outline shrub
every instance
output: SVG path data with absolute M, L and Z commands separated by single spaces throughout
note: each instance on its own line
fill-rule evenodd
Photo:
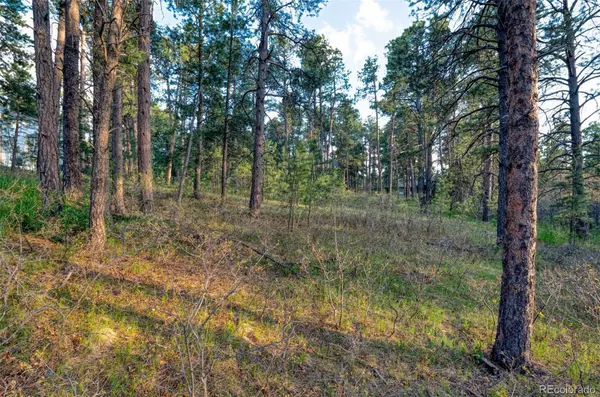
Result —
M 41 193 L 38 188 L 38 182 L 34 177 L 23 175 L 16 176 L 4 173 L 0 173 L 0 235 L 4 234 L 10 230 L 19 229 L 26 231 L 35 231 L 40 229 L 44 224 L 44 219 L 41 212 Z

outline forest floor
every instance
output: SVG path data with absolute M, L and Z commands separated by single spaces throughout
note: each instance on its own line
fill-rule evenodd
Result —
M 512 396 L 539 395 L 540 384 L 590 386 L 600 393 L 600 247 L 589 244 L 575 248 L 565 245 L 540 244 L 537 271 L 537 306 L 533 345 L 536 373 L 523 374 L 492 370 L 483 360 L 494 342 L 501 272 L 501 251 L 495 244 L 494 225 L 434 213 L 424 214 L 409 203 L 379 197 L 348 194 L 312 209 L 298 208 L 295 229 L 288 229 L 288 206 L 265 201 L 260 218 L 249 218 L 245 198 L 231 197 L 220 207 L 218 197 L 207 193 L 201 200 L 186 199 L 178 210 L 174 202 L 174 188 L 158 187 L 155 193 L 155 212 L 150 217 L 135 213 L 111 222 L 108 247 L 102 254 L 85 250 L 85 212 L 72 203 L 58 220 L 45 221 L 44 227 L 32 231 L 4 230 L 0 236 L 0 395 L 45 396 L 174 396 L 178 395 L 353 396 Z M 131 188 L 127 198 L 128 208 L 134 208 L 136 195 Z M 0 197 L 7 200 L 9 188 Z

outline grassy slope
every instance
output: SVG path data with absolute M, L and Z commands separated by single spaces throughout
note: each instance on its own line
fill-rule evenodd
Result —
M 200 202 L 188 200 L 175 212 L 172 189 L 160 188 L 156 194 L 156 212 L 151 218 L 136 214 L 113 221 L 108 249 L 102 254 L 85 251 L 85 235 L 71 232 L 71 223 L 80 224 L 83 210 L 73 203 L 66 215 L 36 231 L 3 233 L 1 255 L 0 291 L 7 302 L 0 310 L 0 391 L 8 395 L 190 395 L 251 395 L 428 395 L 524 395 L 535 391 L 540 383 L 591 385 L 600 390 L 600 341 L 598 324 L 600 284 L 594 267 L 576 265 L 587 261 L 561 247 L 542 246 L 538 269 L 538 301 L 541 314 L 536 318 L 533 351 L 541 373 L 530 376 L 511 374 L 492 375 L 478 360 L 493 344 L 501 267 L 499 250 L 495 247 L 493 226 L 431 214 L 425 216 L 406 203 L 389 204 L 375 197 L 347 196 L 312 211 L 309 225 L 307 208 L 298 209 L 300 222 L 292 233 L 287 230 L 287 208 L 277 203 L 266 203 L 260 220 L 248 218 L 244 199 L 233 198 L 220 210 L 216 197 L 208 195 Z M 266 253 L 281 264 L 256 253 L 249 246 Z M 594 259 L 594 246 L 581 251 Z M 135 200 L 132 192 L 127 204 L 132 208 Z

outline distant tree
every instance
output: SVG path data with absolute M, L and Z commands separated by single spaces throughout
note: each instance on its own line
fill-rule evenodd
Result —
M 22 0 L 0 0 L 0 79 L 1 81 L 8 71 L 13 68 L 14 63 L 20 63 L 27 62 L 31 57 L 28 50 L 30 48 L 31 40 L 27 34 L 22 31 L 26 27 L 25 22 L 23 17 L 28 8 L 25 5 Z
M 10 165 L 13 173 L 18 165 L 18 144 L 20 125 L 23 116 L 36 116 L 36 92 L 30 72 L 32 56 L 28 50 L 31 46 L 31 39 L 22 32 L 26 26 L 23 16 L 27 8 L 20 0 L 0 0 L 0 103 L 6 113 L 0 115 L 5 120 L 12 120 L 16 123 L 11 141 L 11 150 Z M 0 132 L 0 164 L 3 159 L 3 138 Z
M 381 146 L 379 124 L 379 111 L 378 96 L 379 86 L 377 73 L 379 68 L 377 57 L 368 57 L 359 75 L 359 77 L 363 85 L 361 91 L 364 97 L 372 96 L 371 106 L 374 110 L 375 114 L 375 136 L 376 136 L 374 144 L 375 153 L 373 154 L 377 168 L 377 189 L 380 194 L 383 188 L 382 177 L 382 167 L 380 150 Z
M 152 28 L 152 0 L 140 0 L 138 43 L 138 49 L 144 56 L 143 61 L 139 63 L 137 77 L 138 87 L 138 113 L 137 117 L 138 139 L 138 170 L 141 194 L 140 198 L 142 212 L 145 214 L 151 213 L 153 208 L 152 167 L 151 135 L 150 122 L 150 104 L 151 100 L 150 81 L 150 35 Z
M 36 93 L 35 86 L 28 71 L 29 63 L 24 61 L 18 62 L 14 61 L 9 70 L 5 70 L 0 83 L 0 102 L 12 115 L 15 125 L 12 141 L 12 146 L 10 162 L 11 166 L 11 172 L 15 172 L 18 165 L 18 158 L 19 144 L 18 146 L 20 123 L 24 115 L 31 117 L 36 116 L 36 102 L 35 104 Z
M 560 156 L 550 159 L 549 168 L 570 168 L 570 175 L 569 224 L 572 237 L 585 237 L 588 232 L 586 191 L 585 186 L 583 142 L 582 130 L 586 119 L 582 119 L 582 110 L 585 105 L 596 102 L 600 92 L 592 84 L 600 79 L 600 52 L 598 48 L 600 41 L 597 35 L 597 26 L 600 21 L 598 10 L 600 3 L 596 0 L 571 1 L 567 0 L 542 0 L 538 9 L 538 17 L 540 21 L 540 35 L 542 63 L 540 80 L 542 91 L 545 95 L 542 99 L 549 110 L 549 121 L 556 124 L 556 128 L 548 136 L 551 140 L 556 135 L 569 135 L 564 146 L 567 150 L 568 156 Z
M 125 213 L 124 192 L 124 182 L 123 165 L 124 161 L 123 150 L 123 87 L 122 82 L 117 82 L 113 90 L 113 100 L 111 128 L 113 168 L 113 197 L 114 213 L 117 215 L 122 215 Z
M 262 158 L 264 151 L 265 119 L 266 114 L 265 107 L 267 92 L 267 80 L 270 57 L 269 38 L 274 37 L 286 38 L 295 43 L 303 43 L 307 39 L 306 30 L 299 24 L 293 22 L 299 20 L 303 14 L 317 15 L 322 3 L 322 0 L 295 0 L 286 3 L 282 3 L 276 0 L 258 0 L 255 6 L 259 20 L 259 36 L 256 67 L 257 73 L 254 115 L 255 113 L 254 131 L 253 160 L 249 209 L 253 215 L 259 215 L 262 199 L 263 177 L 263 163 Z

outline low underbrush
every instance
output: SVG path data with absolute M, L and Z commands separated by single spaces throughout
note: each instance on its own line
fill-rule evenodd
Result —
M 9 221 L 1 237 L 0 264 L 0 394 L 33 396 L 110 395 L 116 396 L 237 395 L 363 395 L 488 396 L 535 395 L 542 384 L 592 386 L 600 391 L 600 319 L 600 286 L 593 245 L 579 248 L 543 244 L 538 255 L 537 302 L 533 350 L 538 371 L 530 374 L 493 373 L 481 361 L 494 341 L 501 272 L 501 252 L 495 244 L 494 226 L 446 216 L 433 210 L 424 215 L 411 203 L 370 196 L 344 195 L 312 206 L 296 208 L 293 227 L 289 225 L 289 207 L 277 202 L 265 202 L 260 218 L 249 218 L 244 198 L 231 197 L 221 206 L 218 198 L 207 192 L 201 200 L 185 199 L 180 208 L 175 207 L 173 187 L 158 187 L 154 214 L 146 217 L 135 211 L 110 222 L 108 248 L 100 254 L 85 249 L 85 200 L 65 208 L 55 220 L 40 216 L 34 182 L 12 182 L 1 177 L 2 195 L 13 199 L 0 205 Z M 127 208 L 135 208 L 136 188 L 128 185 Z M 558 249 L 580 252 L 566 262 Z

